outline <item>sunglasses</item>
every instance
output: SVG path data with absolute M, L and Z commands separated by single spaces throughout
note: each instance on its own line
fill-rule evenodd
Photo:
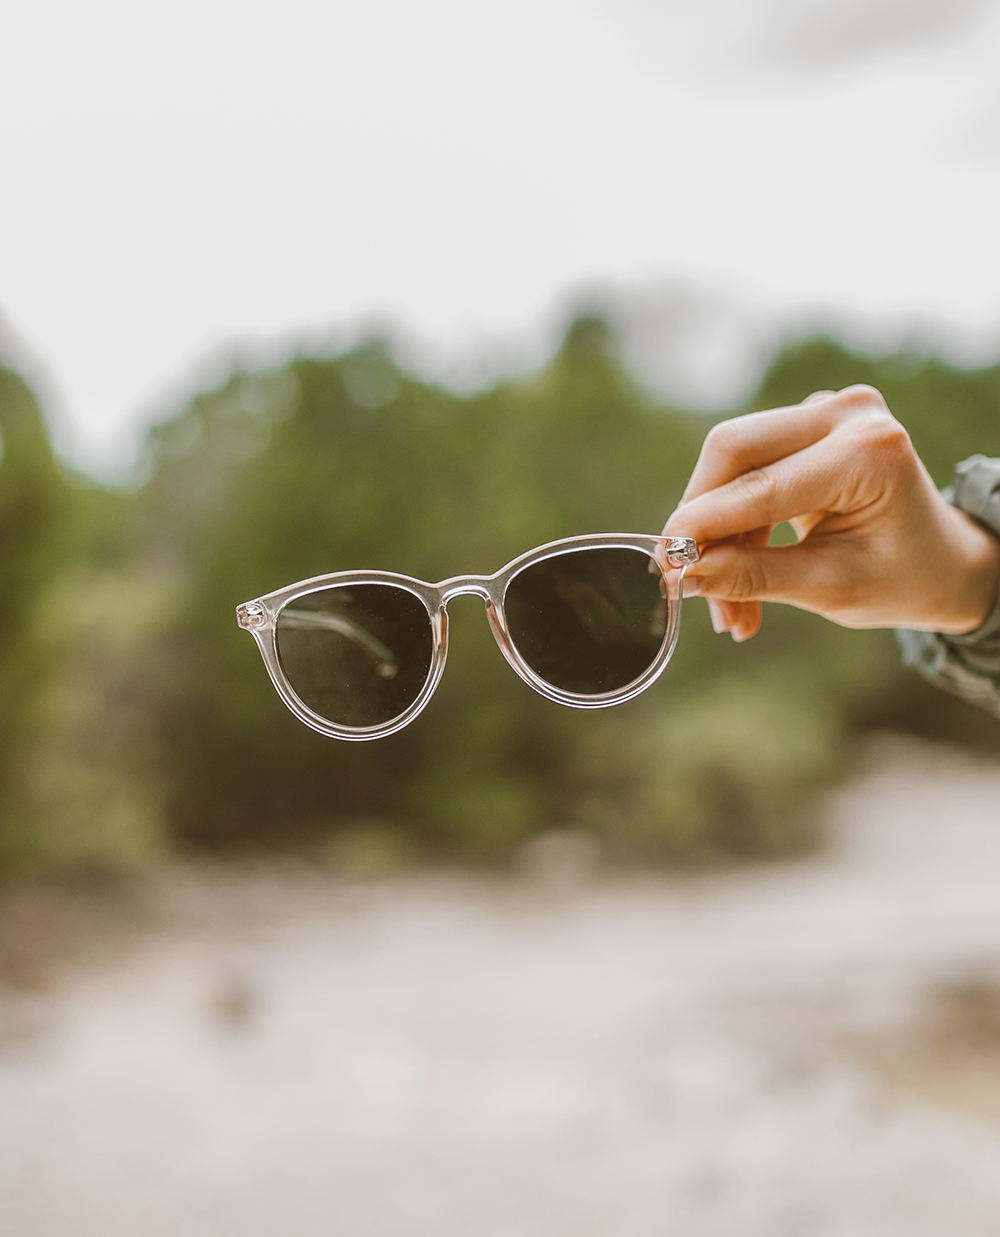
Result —
M 554 541 L 520 556 L 492 576 L 462 576 L 432 584 L 399 574 L 377 571 L 346 571 L 307 579 L 236 607 L 238 624 L 253 635 L 278 695 L 297 718 L 321 734 L 350 741 L 386 737 L 412 722 L 430 701 L 444 671 L 448 632 L 447 601 L 469 593 L 484 598 L 489 625 L 506 660 L 528 685 L 551 701 L 578 708 L 601 708 L 623 703 L 645 690 L 660 676 L 672 654 L 678 636 L 684 571 L 699 558 L 694 540 L 639 534 L 602 534 Z

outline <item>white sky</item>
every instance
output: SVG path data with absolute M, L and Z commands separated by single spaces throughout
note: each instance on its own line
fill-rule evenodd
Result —
M 205 358 L 242 343 L 319 337 L 378 318 L 403 324 L 433 358 L 469 354 L 490 338 L 543 339 L 558 305 L 580 287 L 651 288 L 672 281 L 734 299 L 786 324 L 821 312 L 950 326 L 953 339 L 1000 341 L 1000 5 L 987 0 L 412 0 L 325 1 L 135 0 L 12 0 L 4 7 L 0 85 L 0 313 L 6 321 L 6 354 L 32 370 L 61 421 L 60 443 L 77 460 L 103 472 L 128 455 L 137 425 L 207 373 Z

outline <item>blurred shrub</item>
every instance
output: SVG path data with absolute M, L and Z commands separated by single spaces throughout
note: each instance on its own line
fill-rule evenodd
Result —
M 6 866 L 33 850 L 33 841 L 24 818 L 19 782 L 20 765 L 42 728 L 37 699 L 51 660 L 51 650 L 39 622 L 40 601 L 61 560 L 59 541 L 65 514 L 66 488 L 53 460 L 45 427 L 34 397 L 20 378 L 0 366 L 0 588 L 0 858 Z
M 16 809 L 28 852 L 23 858 L 49 869 L 117 871 L 144 867 L 165 855 L 169 834 L 159 756 L 155 700 L 156 680 L 147 657 L 158 626 L 162 595 L 155 582 L 137 572 L 113 571 L 92 562 L 65 568 L 42 597 L 37 621 L 48 642 L 49 664 L 35 695 L 36 735 L 20 762 L 16 784 Z
M 624 373 L 602 322 L 580 319 L 544 373 L 465 398 L 417 380 L 374 343 L 337 358 L 302 357 L 275 371 L 237 373 L 150 434 L 146 484 L 134 493 L 110 493 L 63 476 L 52 463 L 37 410 L 15 378 L 0 388 L 0 419 L 8 449 L 0 473 L 1 593 L 0 625 L 11 634 L 0 650 L 0 729 L 19 738 L 0 751 L 0 789 L 6 796 L 6 849 L 48 864 L 135 865 L 153 860 L 166 846 L 304 845 L 346 870 L 374 872 L 426 855 L 500 860 L 531 835 L 554 827 L 591 830 L 620 856 L 691 861 L 788 852 L 813 840 L 816 792 L 844 771 L 857 732 L 880 725 L 967 740 L 1000 751 L 1000 725 L 902 672 L 891 634 L 850 632 L 786 608 L 768 606 L 761 634 L 745 647 L 713 635 L 702 602 L 688 603 L 678 652 L 662 681 L 637 701 L 600 714 L 564 709 L 537 696 L 512 674 L 496 648 L 477 599 L 453 601 L 449 666 L 434 701 L 409 729 L 374 744 L 343 744 L 315 735 L 287 714 L 270 685 L 252 641 L 234 623 L 236 603 L 307 576 L 368 565 L 432 579 L 493 569 L 545 540 L 591 531 L 658 530 L 683 488 L 711 419 L 655 407 Z M 796 402 L 815 389 L 865 381 L 882 388 L 941 484 L 955 461 L 976 449 L 1000 455 L 1000 369 L 961 372 L 920 356 L 858 357 L 821 338 L 778 354 L 750 407 Z
M 200 843 L 285 840 L 310 834 L 318 820 L 370 818 L 406 820 L 425 851 L 479 858 L 501 856 L 532 832 L 565 813 L 585 719 L 540 699 L 512 675 L 495 646 L 478 603 L 454 602 L 449 668 L 438 694 L 418 723 L 390 739 L 363 745 L 334 743 L 304 729 L 279 703 L 251 643 L 233 621 L 234 603 L 296 579 L 357 565 L 395 569 L 432 580 L 465 571 L 490 571 L 539 542 L 578 532 L 658 527 L 696 457 L 700 428 L 683 418 L 657 415 L 621 372 L 601 323 L 582 320 L 570 333 L 560 354 L 542 376 L 463 400 L 401 374 L 381 347 L 370 346 L 338 360 L 299 359 L 279 373 L 235 375 L 226 388 L 204 397 L 153 437 L 152 479 L 136 508 L 136 548 L 142 560 L 176 562 L 183 602 L 158 658 L 168 657 L 177 668 L 159 702 L 172 819 L 181 837 Z
M 118 869 L 144 864 L 164 854 L 168 841 L 159 759 L 154 677 L 148 673 L 149 634 L 162 607 L 154 581 L 133 562 L 128 500 L 61 470 L 52 458 L 46 429 L 34 398 L 19 378 L 0 368 L 0 426 L 4 439 L 0 468 L 0 869 Z
M 814 791 L 832 779 L 843 758 L 843 735 L 838 732 L 836 710 L 814 706 L 807 698 L 760 683 L 716 678 L 675 703 L 673 709 L 654 711 L 646 718 L 601 726 L 586 742 L 590 758 L 585 767 L 588 788 L 579 807 L 579 823 L 599 834 L 610 853 L 628 859 L 665 859 L 684 862 L 712 861 L 735 856 L 773 856 L 802 848 L 815 840 Z

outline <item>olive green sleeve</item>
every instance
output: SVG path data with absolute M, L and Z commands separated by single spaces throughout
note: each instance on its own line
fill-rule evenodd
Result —
M 970 633 L 959 636 L 903 629 L 897 632 L 905 662 L 934 684 L 952 692 L 1000 716 L 1000 597 L 981 627 Z M 953 485 L 943 493 L 949 501 L 1000 537 L 1000 460 L 975 455 L 956 466 Z

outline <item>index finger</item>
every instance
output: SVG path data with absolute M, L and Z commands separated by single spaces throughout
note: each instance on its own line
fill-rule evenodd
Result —
M 827 435 L 840 418 L 831 397 L 812 399 L 806 404 L 749 414 L 719 423 L 709 431 L 694 470 L 679 505 L 683 505 L 706 492 L 727 484 L 739 476 L 763 468 L 812 445 Z
M 667 522 L 664 535 L 689 536 L 701 544 L 721 540 L 815 512 L 834 510 L 843 505 L 845 485 L 844 460 L 835 443 L 828 439 L 821 439 L 802 450 L 750 471 L 742 472 L 729 481 L 695 497 L 678 507 Z

